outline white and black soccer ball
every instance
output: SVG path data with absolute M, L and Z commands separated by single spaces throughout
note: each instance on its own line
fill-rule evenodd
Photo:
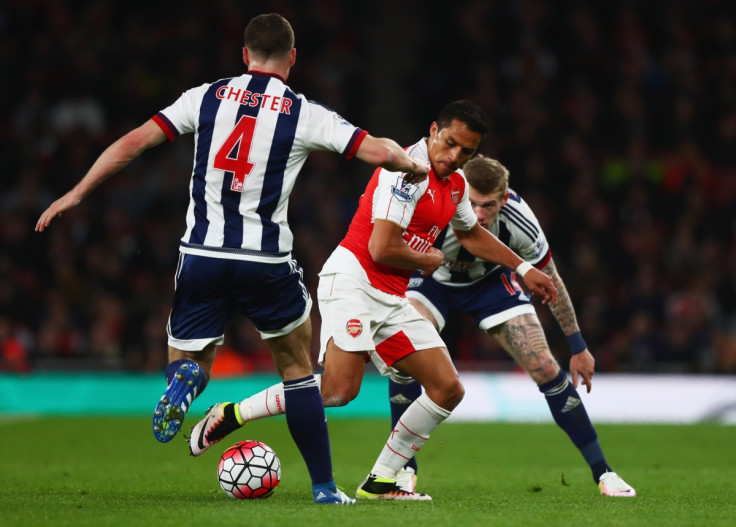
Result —
M 248 499 L 265 498 L 271 495 L 280 482 L 281 472 L 280 460 L 272 449 L 263 442 L 252 440 L 237 442 L 227 449 L 220 458 L 217 471 L 219 484 L 228 496 L 239 499 Z

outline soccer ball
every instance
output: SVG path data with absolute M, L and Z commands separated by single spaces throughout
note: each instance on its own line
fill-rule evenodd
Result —
M 220 458 L 217 471 L 219 484 L 228 496 L 239 499 L 248 499 L 265 498 L 271 495 L 280 482 L 281 472 L 280 460 L 272 449 L 267 445 L 259 441 L 249 440 L 236 443 L 227 449 Z

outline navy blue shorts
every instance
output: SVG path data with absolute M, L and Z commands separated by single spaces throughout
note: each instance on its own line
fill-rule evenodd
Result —
M 286 335 L 308 318 L 312 303 L 311 298 L 303 281 L 302 270 L 295 260 L 275 264 L 231 259 L 224 259 L 181 253 L 175 281 L 175 290 L 172 309 L 167 328 L 170 346 L 187 351 L 200 351 L 209 343 L 222 344 L 225 328 L 235 310 L 247 316 L 264 338 Z
M 515 278 L 513 271 L 504 269 L 503 271 L 497 271 L 470 285 L 456 286 L 445 286 L 431 277 L 422 277 L 418 272 L 410 279 L 407 297 L 417 299 L 432 312 L 441 332 L 451 312 L 459 312 L 472 316 L 477 326 L 486 331 L 523 313 L 536 313 L 528 295 L 524 293 Z

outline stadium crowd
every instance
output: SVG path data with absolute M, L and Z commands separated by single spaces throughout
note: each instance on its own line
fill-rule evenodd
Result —
M 243 27 L 251 16 L 268 10 L 283 13 L 295 27 L 298 65 L 287 82 L 296 91 L 308 93 L 372 133 L 409 145 L 428 132 L 422 127 L 450 100 L 466 97 L 485 106 L 494 127 L 478 151 L 501 160 L 511 171 L 511 186 L 531 204 L 548 236 L 556 263 L 574 301 L 583 334 L 601 372 L 736 372 L 736 6 L 726 0 L 660 0 L 609 2 L 518 0 L 478 0 L 445 4 L 441 13 L 420 2 L 263 1 L 253 5 L 233 0 L 177 3 L 177 10 L 163 4 L 23 0 L 0 5 L 0 53 L 6 78 L 0 85 L 2 175 L 0 179 L 0 371 L 86 368 L 160 372 L 166 365 L 166 323 L 171 302 L 178 241 L 183 232 L 187 198 L 180 180 L 191 175 L 191 138 L 148 152 L 43 234 L 32 232 L 40 211 L 79 180 L 104 147 L 175 100 L 184 89 L 244 71 L 240 51 Z M 291 198 L 290 215 L 296 241 L 294 252 L 314 295 L 319 268 L 344 234 L 370 172 L 369 166 L 315 153 L 306 166 Z M 508 370 L 514 362 L 468 319 L 457 318 L 443 334 L 461 369 Z M 219 369 L 242 373 L 273 368 L 271 358 L 249 322 L 236 318 L 229 327 Z M 568 362 L 568 346 L 546 307 L 538 307 L 552 347 L 562 365 Z

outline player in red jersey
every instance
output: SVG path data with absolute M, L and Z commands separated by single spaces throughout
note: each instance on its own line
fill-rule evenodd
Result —
M 556 291 L 549 277 L 533 268 L 478 223 L 469 201 L 469 187 L 460 168 L 474 153 L 488 129 L 488 119 L 477 104 L 466 101 L 455 101 L 444 108 L 430 128 L 430 135 L 406 150 L 413 158 L 425 160 L 431 167 L 426 180 L 415 184 L 407 183 L 401 173 L 382 169 L 375 172 L 366 189 L 346 236 L 326 262 L 320 274 L 318 297 L 322 320 L 320 362 L 324 367 L 320 388 L 325 406 L 343 406 L 358 396 L 368 356 L 384 375 L 396 370 L 413 377 L 424 387 L 424 394 L 409 406 L 393 431 L 369 475 L 358 489 L 356 497 L 370 499 L 429 500 L 430 496 L 403 490 L 395 482 L 396 473 L 421 447 L 435 428 L 446 418 L 462 399 L 464 390 L 445 345 L 434 326 L 411 306 L 405 295 L 410 275 L 418 269 L 428 276 L 443 263 L 443 253 L 432 246 L 439 233 L 449 224 L 464 247 L 476 256 L 516 270 L 532 292 L 541 295 L 544 303 L 555 301 Z M 240 403 L 235 414 L 239 423 L 205 417 L 193 430 L 189 445 L 196 456 L 246 421 L 283 411 L 283 387 L 278 385 Z M 209 412 L 224 415 L 220 403 Z
M 326 366 L 322 378 L 322 397 L 328 407 L 345 404 L 357 396 L 361 384 L 367 353 L 381 373 L 387 374 L 394 369 L 406 373 L 414 371 L 425 392 L 406 411 L 395 427 L 369 475 L 358 490 L 357 497 L 371 499 L 429 499 L 427 495 L 403 491 L 395 483 L 396 473 L 422 446 L 436 426 L 447 418 L 463 397 L 464 390 L 443 341 L 421 318 L 404 297 L 409 278 L 415 269 L 429 275 L 443 263 L 443 253 L 432 246 L 439 234 L 449 223 L 466 249 L 481 258 L 518 270 L 531 290 L 543 296 L 545 301 L 554 300 L 556 290 L 547 276 L 523 264 L 523 260 L 479 225 L 469 202 L 467 181 L 459 169 L 474 153 L 487 130 L 487 118 L 478 106 L 466 101 L 456 101 L 445 107 L 430 128 L 430 135 L 406 150 L 414 157 L 427 160 L 432 165 L 427 179 L 417 185 L 405 184 L 400 174 L 378 169 L 369 183 L 347 234 L 321 271 L 318 295 L 322 324 L 320 361 Z

